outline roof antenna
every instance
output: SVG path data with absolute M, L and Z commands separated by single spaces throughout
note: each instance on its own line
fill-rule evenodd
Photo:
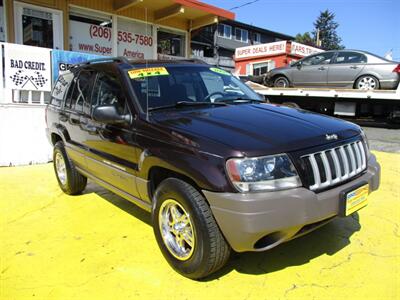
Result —
M 149 98 L 148 91 L 149 93 L 148 81 L 148 77 L 145 77 L 146 89 L 146 121 L 150 122 L 149 121 Z M 148 35 L 148 20 L 147 7 L 145 7 L 145 33 L 147 37 Z M 145 59 L 145 64 L 146 70 L 148 67 L 148 61 L 146 57 Z

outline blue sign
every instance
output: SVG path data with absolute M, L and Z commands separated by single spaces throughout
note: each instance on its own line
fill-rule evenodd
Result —
M 78 52 L 59 50 L 52 50 L 52 74 L 53 84 L 57 79 L 60 71 L 64 71 L 68 70 L 71 65 L 81 63 L 85 61 L 95 59 L 102 58 L 103 56 Z

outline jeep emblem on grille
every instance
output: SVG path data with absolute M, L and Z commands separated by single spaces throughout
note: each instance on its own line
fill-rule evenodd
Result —
M 325 136 L 326 140 L 336 140 L 338 139 L 338 135 L 336 134 L 326 134 Z

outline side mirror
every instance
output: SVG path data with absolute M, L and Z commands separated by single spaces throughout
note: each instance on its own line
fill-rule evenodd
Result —
M 95 107 L 93 111 L 92 116 L 95 121 L 101 122 L 107 124 L 124 124 L 129 123 L 131 122 L 131 118 L 130 114 L 127 114 L 123 115 L 119 114 L 115 106 L 113 105 L 106 105 L 102 106 L 99 106 Z
M 297 69 L 301 69 L 302 65 L 302 63 L 300 60 L 299 63 L 298 61 L 296 65 Z

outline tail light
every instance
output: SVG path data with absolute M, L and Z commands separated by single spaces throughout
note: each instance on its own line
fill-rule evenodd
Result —
M 398 64 L 393 70 L 392 72 L 400 73 L 400 64 Z

